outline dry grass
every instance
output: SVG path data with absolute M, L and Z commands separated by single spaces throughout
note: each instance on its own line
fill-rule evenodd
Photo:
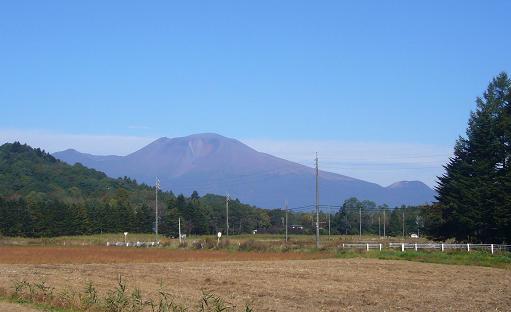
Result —
M 0 267 L 0 283 L 5 283 L 9 280 L 21 277 L 33 280 L 44 279 L 59 289 L 71 288 L 80 289 L 88 281 L 93 281 L 102 290 L 113 288 L 118 273 L 126 276 L 128 281 L 146 292 L 155 292 L 162 280 L 178 302 L 184 303 L 196 300 L 203 290 L 212 291 L 240 306 L 249 303 L 258 311 L 334 311 L 342 309 L 353 310 L 372 310 L 397 309 L 430 311 L 447 310 L 506 310 L 511 304 L 509 284 L 511 277 L 509 272 L 482 268 L 447 266 L 401 262 L 385 262 L 369 259 L 351 259 L 347 260 L 332 260 L 253 262 L 190 262 L 159 264 L 87 265 L 39 265 L 33 266 L 19 265 L 11 266 L 6 270 L 4 266 Z
M 308 258 L 312 255 L 285 253 L 277 254 L 255 253 L 233 253 L 222 251 L 174 251 L 103 248 L 97 249 L 83 248 L 83 253 L 74 248 L 62 249 L 57 248 L 51 250 L 67 256 L 45 258 L 58 261 L 48 264 L 34 259 L 44 259 L 44 253 L 23 259 L 18 257 L 18 264 L 0 264 L 0 287 L 11 285 L 13 280 L 44 281 L 58 290 L 71 289 L 81 291 L 88 282 L 93 282 L 101 293 L 114 288 L 119 275 L 123 276 L 128 284 L 138 288 L 148 295 L 155 294 L 163 282 L 178 303 L 193 303 L 201 296 L 203 291 L 212 292 L 240 307 L 249 304 L 257 311 L 372 311 L 395 310 L 440 311 L 448 310 L 465 311 L 507 311 L 511 305 L 511 271 L 499 269 L 469 266 L 443 265 L 390 260 L 360 259 L 289 260 L 294 256 Z M 117 256 L 122 257 L 118 263 L 105 264 L 101 262 L 89 264 L 83 259 L 78 260 L 77 255 L 84 257 L 93 251 L 106 251 L 106 255 L 100 257 L 101 261 L 110 261 Z M 5 256 L 11 249 L 2 248 L 0 259 L 12 261 L 13 256 Z M 139 252 L 152 255 L 140 258 Z M 72 258 L 75 264 L 64 264 Z M 23 262 L 40 264 L 19 264 Z M 26 251 L 35 250 L 27 247 Z
M 84 235 L 76 236 L 65 236 L 45 238 L 5 237 L 0 236 L 0 246 L 105 246 L 107 242 L 124 241 L 124 237 L 123 233 L 107 233 L 105 234 Z M 424 243 L 429 241 L 424 238 L 416 239 L 397 237 L 389 237 L 383 238 L 376 235 L 365 235 L 361 236 L 355 235 L 322 235 L 321 240 L 323 247 L 329 247 L 336 246 L 343 243 L 360 242 L 376 243 L 395 242 L 413 242 Z M 242 243 L 248 240 L 256 240 L 264 243 L 268 245 L 279 245 L 284 243 L 284 235 L 280 234 L 259 234 L 255 235 L 247 234 L 241 235 L 232 235 L 228 238 L 234 244 Z M 315 247 L 315 237 L 311 235 L 302 235 L 294 234 L 289 236 L 289 240 L 288 244 L 303 247 Z M 128 240 L 132 242 L 141 241 L 155 241 L 155 235 L 143 233 L 128 233 Z M 189 235 L 187 242 L 211 240 L 216 242 L 216 235 L 200 235 L 202 236 Z M 162 245 L 169 247 L 177 247 L 179 244 L 178 239 L 169 238 L 161 235 L 159 239 Z
M 363 311 L 404 310 L 437 311 L 441 310 L 472 311 L 507 311 L 511 305 L 511 270 L 471 266 L 445 265 L 400 261 L 356 258 L 352 259 L 332 259 L 336 254 L 329 252 L 238 252 L 226 250 L 207 250 L 148 248 L 101 247 L 96 246 L 76 247 L 7 246 L 0 248 L 0 290 L 5 290 L 12 286 L 14 281 L 25 280 L 34 283 L 43 281 L 55 288 L 56 292 L 67 291 L 81 292 L 90 281 L 104 295 L 115 286 L 120 274 L 132 288 L 139 288 L 147 296 L 157 296 L 158 289 L 164 284 L 177 303 L 186 305 L 197 300 L 204 292 L 213 293 L 225 299 L 228 303 L 241 307 L 248 304 L 258 311 Z M 258 248 L 249 244 L 243 248 Z

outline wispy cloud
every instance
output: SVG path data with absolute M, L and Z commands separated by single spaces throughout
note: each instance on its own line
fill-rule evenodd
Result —
M 420 180 L 431 186 L 435 185 L 437 181 L 436 177 L 442 175 L 444 165 L 452 154 L 452 147 L 428 144 L 383 142 L 357 142 L 326 140 L 283 140 L 261 139 L 245 139 L 245 143 L 260 151 L 293 161 L 312 167 L 314 163 L 315 152 L 319 152 L 320 166 L 322 170 L 330 171 L 386 185 L 401 180 Z

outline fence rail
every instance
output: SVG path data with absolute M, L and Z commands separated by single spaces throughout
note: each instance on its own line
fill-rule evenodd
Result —
M 107 241 L 106 246 L 117 247 L 157 247 L 159 246 L 159 242 L 142 242 L 138 241 L 136 242 L 108 242 Z
M 442 251 L 451 250 L 457 250 L 471 252 L 469 251 L 476 250 L 488 251 L 493 254 L 498 251 L 511 251 L 511 245 L 499 244 L 458 244 L 436 243 L 391 243 L 386 244 L 362 243 L 358 243 L 344 244 L 338 247 L 345 249 L 364 249 L 368 250 L 373 249 L 379 249 L 380 251 L 385 248 L 400 249 L 403 253 L 407 250 L 438 250 Z

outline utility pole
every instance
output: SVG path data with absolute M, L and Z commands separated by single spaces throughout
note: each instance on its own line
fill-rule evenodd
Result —
M 379 213 L 378 218 L 378 223 L 379 235 L 381 239 L 381 224 L 380 226 L 381 222 L 381 217 Z
M 405 210 L 403 206 L 402 215 L 402 235 L 404 239 L 405 236 Z
M 386 235 L 386 227 L 385 208 L 383 210 L 383 236 L 385 239 Z
M 181 245 L 182 241 L 181 228 L 181 224 L 180 219 L 181 219 L 179 216 L 178 221 L 178 228 L 179 242 Z
M 226 196 L 226 234 L 228 237 L 229 233 L 229 202 L 230 198 L 228 193 Z
M 286 199 L 285 204 L 285 241 L 288 242 L 288 203 Z
M 345 211 L 345 235 L 348 235 L 348 218 L 346 210 Z
M 155 193 L 155 226 L 156 242 L 158 242 L 159 241 L 158 236 L 158 192 L 160 188 L 160 181 L 157 176 L 156 178 Z
M 359 205 L 359 236 L 361 239 L 361 208 Z
M 329 210 L 328 215 L 328 234 L 330 237 L 331 233 L 331 215 Z
M 318 178 L 319 174 L 318 161 L 318 155 L 316 151 L 315 166 L 315 172 L 316 184 L 315 182 L 316 187 L 315 191 L 316 205 L 316 247 L 318 248 L 320 247 L 319 232 L 319 193 Z

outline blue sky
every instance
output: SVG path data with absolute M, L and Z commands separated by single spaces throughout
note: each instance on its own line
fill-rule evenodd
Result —
M 425 1 L 421 3 L 408 1 L 195 1 L 169 2 L 88 1 L 79 4 L 66 1 L 11 1 L 0 4 L 0 104 L 1 108 L 0 141 L 21 140 L 53 151 L 68 147 L 101 154 L 126 154 L 154 138 L 179 136 L 202 132 L 214 132 L 239 139 L 262 151 L 311 165 L 315 150 L 320 150 L 326 169 L 385 184 L 404 179 L 420 179 L 433 186 L 458 136 L 463 134 L 475 97 L 481 94 L 491 78 L 502 71 L 511 71 L 511 43 L 509 39 L 510 1 Z

